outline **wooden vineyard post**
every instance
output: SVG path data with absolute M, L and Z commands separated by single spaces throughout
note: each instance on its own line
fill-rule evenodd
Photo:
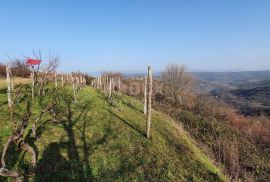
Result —
M 109 94 L 109 81 L 107 75 L 105 78 L 106 81 L 105 82 L 106 87 L 105 85 L 105 91 L 106 95 Z
M 106 88 L 106 78 L 104 76 L 102 80 L 103 84 L 102 83 L 103 87 L 103 91 L 105 92 Z
M 121 85 L 121 79 L 119 75 L 118 82 L 118 90 L 120 93 Z
M 151 68 L 152 67 L 148 66 L 148 70 L 147 83 L 148 81 L 147 86 L 147 119 L 146 130 L 146 134 L 147 138 L 150 138 L 150 134 L 151 120 L 151 104 L 152 88 L 152 73 Z
M 103 77 L 100 77 L 99 82 L 100 87 L 99 85 L 100 89 L 102 89 L 102 79 L 101 78 Z
M 32 68 L 31 77 L 32 84 L 31 88 L 32 94 L 32 98 L 34 98 L 34 85 L 35 87 L 34 78 L 34 68 Z
M 82 79 L 81 75 L 79 75 L 78 80 L 79 89 L 81 89 L 82 85 Z
M 58 86 L 57 77 L 57 72 L 55 72 L 55 88 L 59 87 Z
M 9 71 L 10 75 L 11 88 L 11 92 L 13 93 L 14 89 L 14 85 L 12 72 L 10 66 L 9 69 L 10 73 Z M 20 82 L 19 81 L 19 83 L 20 83 Z M 13 104 L 13 101 L 12 102 Z
M 64 87 L 64 77 L 63 73 L 61 77 L 62 83 L 62 87 Z
M 68 75 L 66 75 L 68 74 L 64 75 L 64 85 L 67 84 L 68 84 Z
M 147 76 L 145 76 L 144 80 L 145 78 L 144 89 L 144 114 L 146 114 L 147 110 Z
M 100 77 L 98 77 L 97 80 L 97 88 L 99 91 L 100 87 Z
M 80 88 L 79 85 L 79 77 L 75 77 L 75 78 L 76 83 L 75 81 L 76 85 L 75 83 L 76 90 L 76 95 L 78 93 Z
M 80 76 L 77 76 L 76 79 L 76 86 L 77 90 L 76 88 L 77 94 L 80 89 Z
M 112 92 L 112 78 L 110 78 L 109 81 L 109 98 L 111 98 Z
M 7 64 L 6 67 L 6 72 L 7 84 L 7 88 L 8 104 L 10 109 L 10 113 L 12 117 L 13 115 L 13 106 L 12 97 L 13 87 L 12 89 L 13 85 L 12 87 L 13 83 L 12 85 L 11 81 L 12 83 L 11 78 L 11 70 L 9 64 Z
M 65 77 L 66 83 L 69 83 L 69 74 L 66 74 Z
M 84 78 L 81 74 L 81 85 L 83 88 L 84 84 Z
M 112 78 L 112 95 L 114 93 L 115 85 L 114 78 Z
M 82 76 L 82 86 L 84 86 L 84 76 Z
M 71 79 L 72 78 L 73 89 L 74 99 L 76 103 L 77 101 L 76 91 L 75 80 L 73 76 L 72 75 Z
M 72 74 L 69 74 L 69 84 L 70 82 L 72 85 L 73 80 L 72 82 L 73 78 L 72 80 Z

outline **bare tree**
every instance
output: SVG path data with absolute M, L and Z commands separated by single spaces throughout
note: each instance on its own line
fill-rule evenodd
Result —
M 121 79 L 123 76 L 120 72 L 106 71 L 102 73 L 101 77 L 107 77 L 117 79 L 120 77 Z
M 194 82 L 194 78 L 186 72 L 186 67 L 185 65 L 171 64 L 169 65 L 168 65 L 164 72 L 162 72 L 161 76 L 161 80 L 162 80 L 164 84 L 163 91 L 165 95 L 170 101 L 172 103 L 176 105 L 183 105 L 184 92 L 191 88 Z
M 11 68 L 13 75 L 13 76 L 20 77 L 28 77 L 30 76 L 30 72 L 31 72 L 25 61 L 23 59 L 19 59 L 17 58 L 11 61 Z
M 35 79 L 34 79 L 37 84 L 39 88 L 39 95 L 44 95 L 45 93 L 45 91 L 44 91 L 46 83 L 47 83 L 52 80 L 55 75 L 53 74 L 55 73 L 57 68 L 59 64 L 59 58 L 57 57 L 50 57 L 47 62 L 47 64 L 43 64 L 42 68 L 39 71 L 39 67 L 36 71 L 35 69 Z

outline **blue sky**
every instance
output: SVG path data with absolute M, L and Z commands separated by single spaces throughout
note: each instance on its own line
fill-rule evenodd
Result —
M 183 1 L 179 0 L 174 1 L 166 0 L 122 0 L 71 1 L 49 0 L 44 1 L 38 0 L 0 0 L 0 61 L 5 62 L 9 57 L 31 56 L 32 50 L 40 50 L 45 58 L 50 52 L 61 57 L 61 71 L 71 71 L 80 70 L 86 72 L 93 72 L 106 70 L 123 71 L 144 71 L 147 65 L 152 65 L 154 70 L 161 70 L 169 63 L 183 63 L 193 70 L 217 70 L 221 71 L 228 70 L 255 70 L 270 69 L 270 0 L 187 0 Z

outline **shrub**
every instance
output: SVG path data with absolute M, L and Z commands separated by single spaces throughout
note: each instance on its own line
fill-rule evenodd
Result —
M 0 63 L 0 76 L 6 76 L 6 66 L 4 64 Z

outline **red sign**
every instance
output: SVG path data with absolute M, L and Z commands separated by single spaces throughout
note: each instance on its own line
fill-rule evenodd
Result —
M 29 58 L 26 60 L 26 63 L 29 65 L 37 65 L 41 63 L 41 60 Z

